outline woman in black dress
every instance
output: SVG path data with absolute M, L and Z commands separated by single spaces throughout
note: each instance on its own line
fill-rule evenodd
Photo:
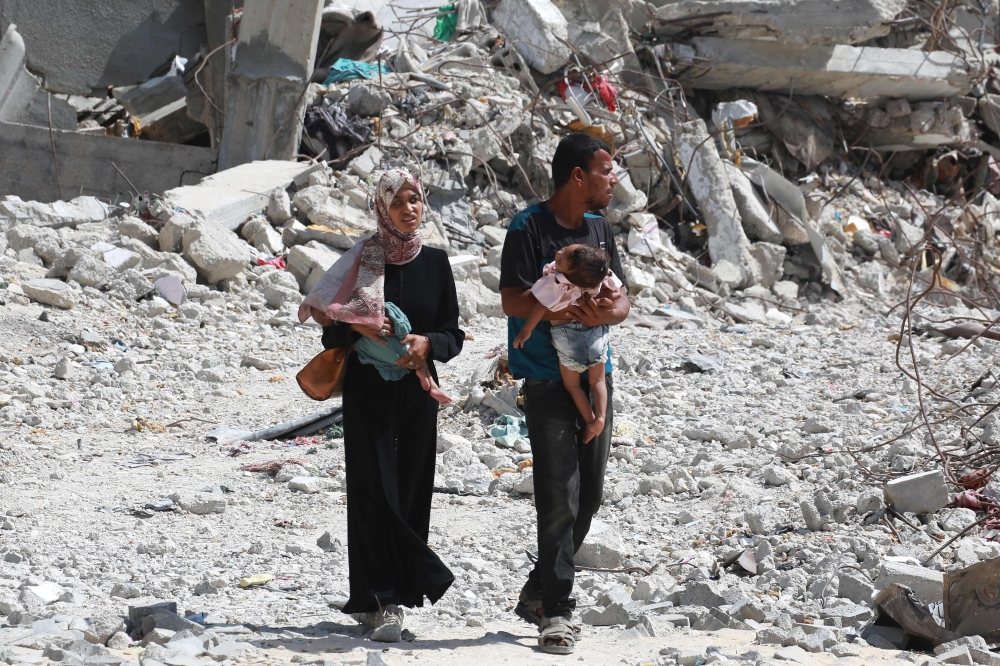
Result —
M 382 343 L 392 332 L 392 322 L 385 316 L 385 302 L 396 304 L 410 321 L 411 333 L 400 340 L 410 349 L 396 364 L 411 371 L 399 380 L 385 380 L 375 365 L 361 363 L 358 353 L 351 353 L 345 372 L 343 398 L 347 487 L 350 598 L 343 611 L 373 626 L 372 640 L 391 642 L 402 639 L 403 607 L 422 606 L 425 596 L 434 604 L 453 583 L 453 575 L 427 544 L 435 467 L 438 402 L 415 371 L 438 382 L 434 361 L 448 362 L 461 351 L 465 334 L 459 327 L 459 311 L 453 275 L 446 252 L 422 246 L 420 232 L 424 203 L 419 181 L 406 171 L 391 170 L 382 177 L 375 192 L 378 233 L 340 258 L 305 300 L 299 318 L 311 315 L 324 327 L 322 341 L 325 349 L 352 346 L 363 336 Z

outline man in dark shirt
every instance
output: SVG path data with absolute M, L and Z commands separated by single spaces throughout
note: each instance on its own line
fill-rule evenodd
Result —
M 552 174 L 556 190 L 552 198 L 518 213 L 509 226 L 502 253 L 500 287 L 504 312 L 508 317 L 508 354 L 511 373 L 524 380 L 525 411 L 531 444 L 538 529 L 538 560 L 525 585 L 516 610 L 519 616 L 540 626 L 539 645 L 543 651 L 565 654 L 573 651 L 579 628 L 570 622 L 576 603 L 571 595 L 574 581 L 574 554 L 582 543 L 601 504 L 612 429 L 612 388 L 610 350 L 605 370 L 609 401 L 604 432 L 585 445 L 580 439 L 586 425 L 561 379 L 557 354 L 550 338 L 551 321 L 571 319 L 589 326 L 620 324 L 630 312 L 626 286 L 604 307 L 590 298 L 558 313 L 548 312 L 521 349 L 512 344 L 536 302 L 530 288 L 542 275 L 543 266 L 552 261 L 558 249 L 573 244 L 598 245 L 610 255 L 612 271 L 626 283 L 610 223 L 605 218 L 588 212 L 608 207 L 617 181 L 609 147 L 601 140 L 579 133 L 562 138 L 553 157 Z

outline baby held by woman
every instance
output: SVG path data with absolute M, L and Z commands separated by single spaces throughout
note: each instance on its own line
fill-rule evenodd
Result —
M 610 256 L 599 247 L 575 243 L 556 252 L 555 260 L 544 267 L 543 276 L 533 286 L 531 290 L 537 301 L 529 317 L 513 343 L 515 347 L 522 348 L 547 311 L 558 312 L 577 303 L 586 294 L 600 306 L 610 305 L 610 295 L 618 292 L 623 285 L 609 268 Z M 577 321 L 554 322 L 551 328 L 552 343 L 558 355 L 562 380 L 587 425 L 583 435 L 583 443 L 588 442 L 604 430 L 608 396 L 605 378 L 609 332 L 609 325 L 589 327 Z M 593 410 L 580 381 L 582 372 L 586 374 L 593 398 Z

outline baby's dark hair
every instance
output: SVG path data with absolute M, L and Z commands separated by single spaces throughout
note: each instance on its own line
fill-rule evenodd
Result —
M 571 269 L 565 276 L 575 285 L 584 289 L 592 289 L 600 285 L 607 275 L 609 270 L 610 258 L 607 252 L 599 247 L 590 245 L 582 245 L 572 251 L 567 258 Z

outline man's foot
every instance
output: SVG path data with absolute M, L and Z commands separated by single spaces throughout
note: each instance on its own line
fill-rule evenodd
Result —
M 541 600 L 534 592 L 530 583 L 526 583 L 520 593 L 519 600 L 514 610 L 515 614 L 527 622 L 536 626 L 540 626 L 543 612 Z
M 603 432 L 605 424 L 605 418 L 596 418 L 587 425 L 583 433 L 583 443 L 589 443 L 594 438 Z
M 566 655 L 574 652 L 577 638 L 580 633 L 580 628 L 572 623 L 570 619 L 562 616 L 557 616 L 550 618 L 541 618 L 540 631 L 538 642 L 540 650 L 545 653 Z
M 379 612 L 378 624 L 372 633 L 370 638 L 372 641 L 385 642 L 399 642 L 402 638 L 404 610 L 395 604 L 385 606 Z

